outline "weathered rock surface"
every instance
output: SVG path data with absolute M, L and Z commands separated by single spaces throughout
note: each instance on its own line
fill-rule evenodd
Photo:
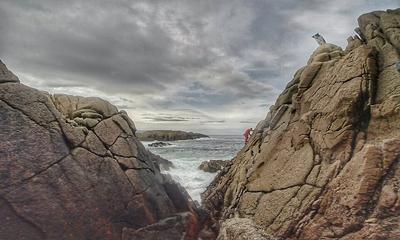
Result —
M 160 229 L 173 239 L 194 239 L 198 231 L 198 216 L 196 208 L 184 189 L 167 176 L 160 173 L 157 157 L 146 150 L 135 135 L 135 126 L 127 114 L 104 100 L 97 98 L 87 98 L 64 95 L 56 95 L 52 96 L 19 83 L 17 78 L 1 63 L 0 78 L 0 239 L 124 239 L 156 239 L 151 235 L 142 233 Z
M 0 60 L 0 83 L 11 82 L 19 82 L 19 81 L 18 77 L 14 75 L 11 71 L 9 71 L 4 63 Z
M 138 133 L 137 134 L 139 140 L 144 141 L 155 141 L 153 140 L 160 141 L 167 141 L 186 140 L 202 138 L 206 138 L 210 136 L 198 133 L 180 131 L 166 130 L 148 130 L 150 131 L 146 131 Z
M 255 224 L 252 220 L 244 218 L 230 218 L 223 222 L 217 240 L 224 240 L 241 239 L 264 240 L 274 240 L 275 238 L 265 233 L 260 227 Z
M 187 229 L 190 229 L 191 226 L 197 226 L 197 220 L 191 215 L 187 213 L 184 213 L 164 219 L 161 221 L 151 225 L 138 229 L 139 230 L 124 229 L 123 234 L 123 238 L 131 240 L 140 240 L 144 239 L 159 240 L 163 240 L 168 239 L 175 240 L 182 239 L 182 235 L 187 239 L 197 239 L 197 235 L 191 235 L 187 233 Z
M 210 161 L 205 161 L 200 164 L 199 169 L 204 171 L 207 172 L 214 173 L 221 170 L 230 163 L 230 160 L 208 160 Z
M 363 14 L 359 19 L 358 36 L 350 37 L 345 52 L 333 44 L 325 44 L 316 49 L 305 67 L 300 69 L 277 100 L 265 119 L 258 124 L 249 142 L 238 154 L 231 165 L 221 171 L 203 195 L 203 205 L 212 216 L 213 228 L 218 231 L 218 221 L 222 221 L 220 239 L 234 239 L 246 223 L 228 227 L 232 218 L 249 219 L 264 232 L 280 239 L 400 239 L 400 165 L 400 75 L 394 67 L 400 59 L 400 9 Z M 243 235 L 242 239 L 254 239 Z
M 151 159 L 152 157 L 153 162 L 155 162 L 160 166 L 161 170 L 170 170 L 170 168 L 174 167 L 174 165 L 171 161 L 161 157 L 161 156 L 155 154 L 151 154 Z

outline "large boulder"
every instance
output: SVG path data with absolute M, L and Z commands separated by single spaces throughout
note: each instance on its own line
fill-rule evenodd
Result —
M 185 190 L 169 177 L 160 173 L 157 157 L 145 149 L 135 135 L 135 126 L 127 114 L 106 101 L 98 98 L 88 98 L 65 95 L 50 95 L 18 83 L 18 79 L 1 62 L 0 84 L 0 239 L 121 239 L 125 240 L 132 239 L 155 239 L 149 235 L 141 235 L 144 230 L 159 229 L 150 226 L 162 225 L 162 232 L 170 232 L 174 239 L 194 239 L 198 231 L 198 216 L 196 208 Z
M 280 239 L 400 239 L 400 164 L 400 75 L 394 67 L 400 58 L 399 49 L 400 9 L 367 13 L 359 18 L 359 36 L 351 37 L 345 51 L 331 44 L 322 45 L 311 56 L 307 66 L 300 69 L 262 122 L 257 127 L 249 142 L 237 155 L 230 166 L 221 171 L 202 196 L 204 208 L 211 214 L 210 227 L 220 233 L 219 239 L 232 239 L 251 222 L 257 230 Z M 241 223 L 238 219 L 250 219 Z M 238 223 L 230 228 L 232 221 Z M 240 239 L 253 239 L 253 237 L 243 237 Z
M 199 169 L 204 171 L 207 172 L 214 173 L 221 170 L 230 163 L 230 160 L 207 160 L 209 161 L 204 161 L 199 165 Z

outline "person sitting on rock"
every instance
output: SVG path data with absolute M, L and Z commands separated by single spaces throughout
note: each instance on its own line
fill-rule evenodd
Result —
M 317 42 L 319 45 L 322 45 L 326 43 L 325 39 L 318 33 L 316 33 L 316 34 L 312 36 Z
M 245 140 L 246 145 L 253 131 L 253 129 L 251 128 L 247 128 L 249 129 L 246 129 L 243 135 Z

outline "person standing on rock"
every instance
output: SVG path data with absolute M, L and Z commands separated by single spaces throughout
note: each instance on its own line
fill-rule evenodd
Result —
M 246 129 L 243 135 L 245 140 L 245 143 L 246 145 L 253 131 L 253 129 L 251 128 L 247 128 L 249 129 Z
M 316 33 L 316 34 L 312 36 L 317 42 L 319 45 L 322 45 L 326 43 L 325 39 L 318 33 Z

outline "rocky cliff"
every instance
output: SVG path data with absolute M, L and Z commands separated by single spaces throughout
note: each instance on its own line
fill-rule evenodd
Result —
M 306 66 L 298 70 L 270 110 L 266 118 L 258 124 L 250 141 L 238 154 L 231 164 L 220 173 L 202 196 L 204 206 L 211 215 L 214 229 L 220 232 L 219 239 L 313 239 L 400 239 L 400 169 L 399 165 L 400 145 L 400 75 L 395 66 L 400 59 L 400 9 L 372 12 L 359 17 L 358 35 L 348 38 L 348 45 L 345 50 L 331 44 L 325 44 L 317 48 L 311 56 Z
M 142 141 L 155 141 L 153 140 L 162 141 L 167 141 L 186 140 L 202 138 L 208 138 L 209 136 L 203 134 L 190 132 L 181 131 L 167 130 L 148 130 L 150 131 L 138 132 L 137 134 L 138 138 Z
M 185 191 L 168 176 L 161 174 L 158 164 L 159 158 L 146 150 L 135 135 L 135 125 L 124 111 L 118 111 L 116 107 L 99 98 L 88 98 L 64 95 L 51 95 L 20 84 L 18 78 L 0 61 L 0 239 L 27 239 L 31 240 L 56 239 L 121 239 L 125 240 L 142 239 L 195 239 L 198 231 L 199 220 L 196 208 Z

